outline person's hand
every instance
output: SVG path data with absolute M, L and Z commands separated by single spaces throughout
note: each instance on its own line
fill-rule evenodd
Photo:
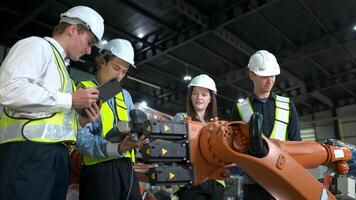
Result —
M 129 138 L 131 138 L 131 134 L 127 134 L 121 142 L 118 147 L 119 152 L 124 152 L 128 151 L 132 149 L 141 148 L 144 144 L 148 143 L 148 139 L 146 138 L 142 135 L 138 141 L 133 141 Z
M 101 101 L 99 101 L 97 102 L 92 104 L 90 107 L 86 108 L 85 107 L 85 111 L 86 115 L 79 118 L 79 122 L 82 127 L 86 125 L 84 124 L 88 124 L 87 123 L 95 121 L 100 115 L 100 109 L 102 104 Z
M 99 97 L 99 91 L 95 88 L 79 88 L 79 89 L 72 93 L 72 107 L 75 108 L 87 108 L 91 107 L 91 105 L 98 101 Z

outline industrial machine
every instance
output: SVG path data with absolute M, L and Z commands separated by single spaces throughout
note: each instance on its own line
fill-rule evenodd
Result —
M 347 161 L 353 157 L 350 148 L 326 144 L 322 144 L 311 141 L 303 141 L 299 142 L 289 141 L 270 140 L 263 135 L 261 130 L 262 116 L 257 113 L 252 116 L 249 124 L 237 121 L 232 122 L 215 120 L 205 125 L 199 122 L 188 120 L 184 122 L 175 122 L 168 120 L 148 120 L 146 133 L 151 142 L 145 145 L 141 150 L 142 157 L 141 161 L 145 163 L 155 163 L 146 173 L 150 184 L 198 184 L 208 179 L 228 179 L 229 175 L 225 167 L 234 164 L 238 166 L 277 199 L 286 200 L 329 200 L 336 199 L 336 190 L 333 194 L 330 190 L 331 184 L 325 185 L 312 176 L 306 169 L 316 167 L 320 165 L 328 165 L 332 167 L 334 174 L 331 178 L 335 180 L 346 175 L 349 169 Z
M 256 115 L 252 117 L 250 126 L 241 122 L 230 122 L 218 121 L 212 122 L 205 126 L 195 122 L 188 122 L 188 128 L 192 160 L 195 171 L 194 182 L 200 182 L 207 178 L 215 178 L 219 179 L 228 177 L 224 168 L 224 166 L 235 163 L 264 188 L 277 199 L 289 200 L 296 199 L 336 199 L 332 193 L 328 190 L 305 169 L 312 168 L 321 165 L 331 164 L 337 174 L 346 174 L 348 170 L 348 166 L 346 161 L 351 159 L 351 151 L 347 148 L 318 143 L 310 141 L 302 142 L 298 142 L 270 140 L 261 134 L 261 116 Z M 195 131 L 200 128 L 199 132 Z

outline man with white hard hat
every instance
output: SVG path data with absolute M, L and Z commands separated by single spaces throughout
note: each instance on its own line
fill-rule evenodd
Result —
M 111 140 L 109 132 L 121 122 L 126 122 L 130 120 L 129 112 L 135 108 L 130 94 L 127 90 L 124 89 L 112 98 L 102 104 L 100 115 L 98 119 L 88 124 L 78 132 L 77 150 L 83 155 L 83 166 L 80 177 L 80 200 L 90 200 L 103 199 L 107 200 L 126 199 L 141 199 L 140 195 L 138 179 L 133 169 L 133 164 L 135 161 L 135 153 L 134 149 L 140 147 L 147 141 L 142 138 L 137 141 L 130 140 L 130 134 L 126 135 L 123 140 L 119 142 Z M 100 55 L 95 58 L 98 71 L 96 75 L 92 80 L 78 82 L 78 88 L 87 88 L 96 87 L 114 78 L 120 81 L 123 79 L 131 66 L 135 68 L 134 61 L 134 50 L 131 44 L 128 40 L 120 39 L 113 39 L 106 44 L 100 51 Z
M 70 59 L 76 61 L 82 56 L 90 53 L 93 45 L 101 40 L 104 30 L 104 22 L 101 16 L 94 10 L 85 6 L 76 6 L 61 14 L 59 23 L 54 29 L 52 36 L 43 38 L 34 36 L 20 40 L 11 48 L 0 68 L 0 106 L 3 106 L 0 122 L 0 199 L 9 199 L 64 200 L 66 196 L 70 172 L 69 145 L 76 141 L 78 127 L 76 114 L 73 108 L 85 108 L 87 115 L 80 120 L 82 126 L 98 117 L 100 110 L 99 106 L 95 103 L 98 99 L 98 89 L 81 89 L 76 91 L 66 68 Z
M 260 50 L 251 56 L 248 64 L 249 72 L 249 77 L 255 87 L 252 95 L 242 101 L 241 100 L 236 103 L 232 110 L 231 116 L 231 120 L 241 120 L 247 122 L 249 122 L 251 115 L 255 112 L 260 113 L 263 117 L 262 132 L 268 137 L 272 139 L 300 141 L 301 140 L 300 129 L 296 108 L 290 98 L 277 95 L 272 91 L 275 82 L 276 76 L 280 74 L 280 68 L 275 56 L 266 50 Z M 273 197 L 265 190 L 248 177 L 245 176 L 243 190 L 244 199 L 250 200 L 273 199 Z

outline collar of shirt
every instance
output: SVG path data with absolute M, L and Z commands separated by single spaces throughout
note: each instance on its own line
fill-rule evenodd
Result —
M 53 44 L 58 51 L 62 57 L 66 66 L 68 66 L 70 61 L 70 60 L 67 55 L 67 54 L 62 46 L 53 38 L 49 37 L 45 37 L 46 41 L 47 40 Z
M 273 102 L 276 98 L 276 94 L 273 92 L 272 91 L 267 99 L 267 102 L 269 100 L 273 100 Z M 254 93 L 249 96 L 250 102 L 252 102 L 259 101 Z

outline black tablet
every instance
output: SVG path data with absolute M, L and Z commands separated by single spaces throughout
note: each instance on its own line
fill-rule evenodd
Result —
M 102 102 L 103 103 L 110 99 L 110 98 L 114 97 L 114 96 L 122 91 L 122 88 L 120 83 L 118 79 L 114 78 L 106 82 L 101 85 L 100 84 L 97 88 L 99 91 L 99 97 Z
M 103 103 L 122 91 L 122 88 L 120 83 L 118 79 L 114 78 L 110 80 L 97 87 L 97 88 L 99 91 L 99 98 L 102 102 Z M 80 115 L 85 117 L 86 115 L 84 107 L 79 109 L 75 109 L 79 114 Z

